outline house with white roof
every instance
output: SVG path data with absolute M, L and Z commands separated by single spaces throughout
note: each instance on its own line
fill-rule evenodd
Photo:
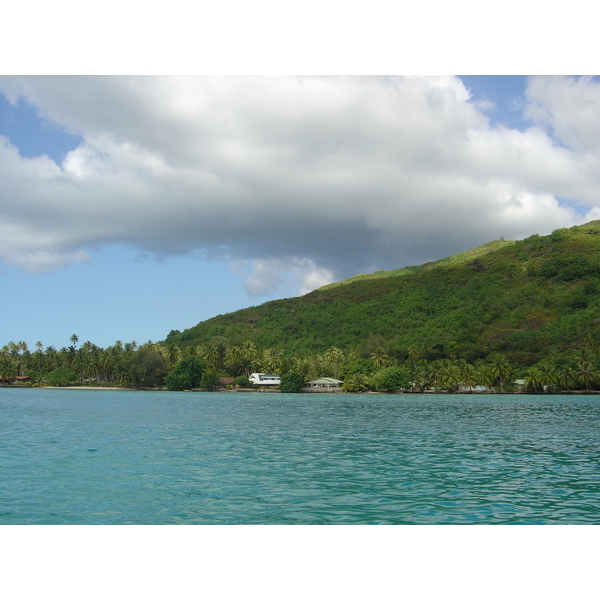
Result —
M 309 391 L 333 391 L 340 390 L 343 383 L 342 381 L 333 378 L 327 377 L 322 377 L 309 381 L 304 384 L 305 390 L 307 387 Z
M 249 378 L 250 382 L 257 385 L 262 386 L 268 386 L 272 387 L 280 385 L 280 375 L 257 373 L 252 373 Z

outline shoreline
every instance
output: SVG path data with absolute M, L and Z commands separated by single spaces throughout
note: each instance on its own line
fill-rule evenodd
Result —
M 342 394 L 350 396 L 377 395 L 418 395 L 422 396 L 437 395 L 452 396 L 456 395 L 477 396 L 500 396 L 504 395 L 537 396 L 549 397 L 559 395 L 600 395 L 600 390 L 572 390 L 548 393 L 525 392 L 521 391 L 511 392 L 466 392 L 426 391 L 421 392 L 405 391 L 377 391 L 345 392 L 341 390 L 316 390 L 308 388 L 292 395 L 303 394 Z M 112 391 L 142 391 L 171 392 L 172 390 L 157 388 L 131 388 L 114 386 L 110 387 L 98 386 L 40 386 L 36 387 L 23 385 L 12 385 L 0 384 L 0 388 L 38 390 L 42 389 Z M 183 390 L 176 392 L 201 393 L 205 392 L 218 393 L 281 393 L 279 389 L 254 389 L 250 388 L 228 389 L 215 389 L 211 390 L 198 388 Z

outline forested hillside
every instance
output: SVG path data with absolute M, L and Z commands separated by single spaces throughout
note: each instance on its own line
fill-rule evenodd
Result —
M 182 332 L 171 332 L 166 342 L 182 346 L 207 342 L 229 346 L 251 341 L 258 349 L 277 347 L 286 352 L 322 352 L 333 346 L 346 351 L 353 349 L 365 357 L 380 347 L 397 360 L 406 359 L 410 348 L 418 348 L 421 355 L 427 359 L 444 358 L 450 354 L 472 361 L 499 350 L 512 362 L 531 366 L 546 356 L 581 347 L 584 340 L 595 340 L 600 329 L 599 295 L 600 289 L 600 221 L 594 221 L 582 226 L 558 230 L 547 236 L 534 235 L 518 242 L 493 242 L 478 249 L 422 266 L 360 276 L 316 290 L 302 297 L 275 301 L 212 318 Z

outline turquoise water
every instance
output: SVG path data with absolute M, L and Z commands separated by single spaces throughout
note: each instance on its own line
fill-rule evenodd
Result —
M 24 390 L 0 388 L 0 524 L 579 524 L 600 524 L 600 396 L 383 396 L 187 393 L 77 390 Z

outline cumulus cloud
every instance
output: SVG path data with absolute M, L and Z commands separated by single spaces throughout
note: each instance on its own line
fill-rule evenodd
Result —
M 243 272 L 249 295 L 295 286 L 299 294 L 329 281 L 369 270 L 395 268 L 445 256 L 501 236 L 514 239 L 571 225 L 583 218 L 570 206 L 585 205 L 584 213 L 599 204 L 600 95 L 596 81 L 586 78 L 531 78 L 528 85 L 526 112 L 536 125 L 524 132 L 491 125 L 481 107 L 474 103 L 460 79 L 452 77 L 190 77 L 2 77 L 0 89 L 12 103 L 22 99 L 36 107 L 41 116 L 85 140 L 58 165 L 46 157 L 23 159 L 8 139 L 0 137 L 0 260 L 32 270 L 44 270 L 87 259 L 86 250 L 115 242 L 127 243 L 145 252 L 166 256 L 198 251 L 230 259 Z
M 335 281 L 332 271 L 318 267 L 311 259 L 280 259 L 274 258 L 249 261 L 234 261 L 231 267 L 233 271 L 244 276 L 244 285 L 249 296 L 254 297 L 270 294 L 276 292 L 281 294 L 294 293 L 301 295 L 322 286 Z

